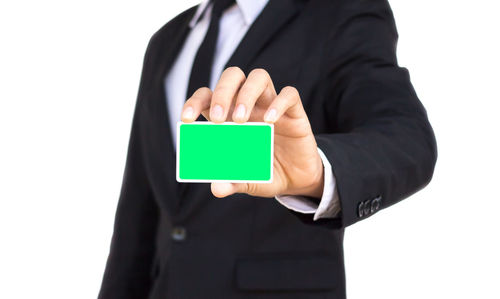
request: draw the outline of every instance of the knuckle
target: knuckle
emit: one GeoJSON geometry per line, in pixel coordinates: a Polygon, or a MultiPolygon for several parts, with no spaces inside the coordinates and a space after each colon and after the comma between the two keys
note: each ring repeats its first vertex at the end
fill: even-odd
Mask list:
{"type": "Polygon", "coordinates": [[[209,91],[211,90],[207,87],[203,87],[196,89],[191,96],[191,98],[196,97],[202,96],[203,95],[207,93],[207,89],[209,91]]]}
{"type": "Polygon", "coordinates": [[[196,90],[193,95],[192,98],[203,98],[205,96],[210,94],[211,92],[211,90],[207,87],[201,87],[196,90]]]}
{"type": "Polygon", "coordinates": [[[186,102],[186,104],[188,103],[192,104],[202,102],[206,99],[209,94],[210,91],[208,92],[205,90],[198,89],[186,102]]]}
{"type": "Polygon", "coordinates": [[[220,85],[216,87],[213,93],[213,100],[217,100],[223,98],[224,98],[232,93],[232,89],[230,86],[226,85],[220,85]]]}
{"type": "Polygon", "coordinates": [[[250,74],[253,76],[260,77],[270,78],[270,76],[268,72],[265,69],[261,68],[255,68],[257,69],[253,69],[250,74]]]}
{"type": "Polygon", "coordinates": [[[228,67],[224,72],[232,75],[237,76],[244,79],[245,78],[245,74],[244,73],[240,68],[236,66],[231,66],[233,67],[228,67]]]}
{"type": "Polygon", "coordinates": [[[298,96],[298,91],[295,87],[291,86],[285,86],[282,90],[282,92],[289,94],[291,94],[293,96],[298,96]]]}
{"type": "Polygon", "coordinates": [[[207,87],[200,87],[202,88],[198,88],[195,93],[206,94],[204,93],[209,93],[212,91],[207,87]]]}
{"type": "Polygon", "coordinates": [[[298,90],[294,87],[290,86],[286,86],[282,89],[281,93],[290,101],[296,103],[294,102],[300,101],[300,96],[298,90]]]}

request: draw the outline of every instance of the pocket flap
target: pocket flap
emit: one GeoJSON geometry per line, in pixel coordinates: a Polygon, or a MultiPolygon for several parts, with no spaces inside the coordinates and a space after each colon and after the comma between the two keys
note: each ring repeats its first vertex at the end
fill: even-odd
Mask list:
{"type": "Polygon", "coordinates": [[[306,291],[325,291],[334,289],[337,281],[335,276],[340,272],[339,265],[336,258],[329,256],[313,256],[309,255],[301,257],[251,257],[238,260],[236,266],[236,279],[237,287],[242,290],[252,290],[256,291],[260,290],[271,291],[297,291],[301,290],[306,291]]]}

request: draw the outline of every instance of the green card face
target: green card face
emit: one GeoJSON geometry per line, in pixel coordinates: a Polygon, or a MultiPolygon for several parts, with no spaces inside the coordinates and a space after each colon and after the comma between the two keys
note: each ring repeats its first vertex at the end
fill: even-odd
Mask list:
{"type": "Polygon", "coordinates": [[[177,127],[177,182],[213,182],[217,181],[234,182],[268,183],[272,182],[273,166],[273,125],[265,123],[253,122],[242,124],[238,124],[231,122],[216,124],[209,122],[200,122],[186,123],[178,122],[177,127]]]}

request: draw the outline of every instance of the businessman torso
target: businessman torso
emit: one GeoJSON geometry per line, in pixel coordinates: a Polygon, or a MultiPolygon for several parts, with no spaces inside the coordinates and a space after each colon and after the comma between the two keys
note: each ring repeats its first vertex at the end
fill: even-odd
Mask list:
{"type": "MultiPolygon", "coordinates": [[[[182,186],[175,181],[175,154],[165,96],[164,79],[177,56],[187,34],[195,9],[188,10],[170,22],[153,36],[146,54],[131,138],[123,188],[117,213],[112,248],[100,294],[101,298],[274,298],[345,298],[345,281],[342,244],[344,227],[378,210],[359,210],[359,204],[383,194],[388,199],[382,205],[390,205],[426,182],[429,170],[411,169],[410,173],[418,177],[413,185],[395,186],[377,179],[389,177],[381,170],[375,171],[371,165],[360,163],[364,154],[352,157],[344,154],[370,145],[355,138],[344,141],[342,137],[357,127],[362,133],[365,127],[361,119],[366,119],[366,129],[381,124],[368,121],[378,113],[384,116],[391,114],[384,109],[384,100],[393,101],[392,105],[402,105],[400,111],[415,111],[417,122],[426,123],[425,113],[414,95],[406,71],[397,67],[394,50],[397,37],[391,13],[386,1],[313,1],[289,0],[270,2],[251,27],[226,66],[238,66],[247,73],[258,67],[268,71],[278,91],[285,86],[294,86],[299,92],[314,133],[321,148],[333,149],[337,143],[341,149],[335,156],[344,160],[332,161],[339,183],[343,214],[339,219],[312,221],[301,219],[271,198],[259,198],[239,194],[220,200],[211,195],[209,184],[189,184],[182,186]],[[377,87],[380,77],[391,84],[391,88],[377,87]],[[351,97],[361,100],[347,105],[341,102],[351,97]],[[369,183],[366,177],[357,178],[357,172],[373,176],[369,183]],[[327,138],[328,134],[339,134],[338,141],[327,138]],[[364,98],[377,98],[377,102],[363,101],[364,98]],[[380,89],[383,97],[372,93],[380,89]],[[374,64],[383,71],[373,71],[374,64]],[[374,57],[363,55],[374,52],[374,57]],[[356,185],[356,180],[364,183],[356,185]]],[[[404,160],[387,160],[377,142],[373,142],[373,158],[390,167],[404,160]]]]}

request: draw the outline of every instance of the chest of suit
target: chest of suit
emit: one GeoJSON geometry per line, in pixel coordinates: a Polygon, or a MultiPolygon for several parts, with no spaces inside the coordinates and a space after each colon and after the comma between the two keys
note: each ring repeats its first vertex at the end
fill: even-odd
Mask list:
{"type": "MultiPolygon", "coordinates": [[[[328,125],[331,121],[326,113],[325,105],[331,104],[325,98],[325,89],[322,78],[328,70],[321,69],[325,49],[324,44],[327,33],[325,23],[328,19],[318,18],[317,13],[309,15],[307,9],[301,10],[302,6],[293,5],[293,9],[280,8],[287,12],[276,17],[276,11],[266,9],[252,26],[228,62],[227,66],[238,66],[247,73],[256,68],[262,68],[270,73],[277,91],[288,85],[296,87],[299,91],[315,135],[331,130],[328,125]],[[318,32],[313,37],[309,32],[318,32]]],[[[178,24],[170,24],[171,29],[166,32],[152,51],[156,51],[148,65],[145,64],[144,76],[148,82],[141,84],[140,99],[144,103],[145,143],[146,161],[151,174],[150,178],[162,206],[178,215],[181,204],[178,191],[179,187],[175,179],[175,152],[168,126],[168,117],[163,80],[174,60],[189,30],[186,21],[192,13],[188,11],[183,21],[178,24]]],[[[189,189],[196,188],[193,183],[189,189]]]]}

